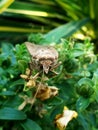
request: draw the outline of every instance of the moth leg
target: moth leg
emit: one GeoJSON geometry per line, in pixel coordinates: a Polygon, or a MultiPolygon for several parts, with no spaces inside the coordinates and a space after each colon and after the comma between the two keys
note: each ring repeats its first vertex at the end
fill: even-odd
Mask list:
{"type": "Polygon", "coordinates": [[[28,64],[30,71],[30,75],[31,75],[34,68],[33,66],[35,65],[31,62],[28,64]]]}
{"type": "Polygon", "coordinates": [[[56,68],[61,65],[61,62],[58,63],[54,65],[50,68],[50,71],[52,71],[56,68]]]}
{"type": "Polygon", "coordinates": [[[60,74],[54,70],[56,68],[60,66],[61,64],[61,62],[60,62],[56,64],[51,67],[50,70],[52,72],[56,75],[60,74]]]}
{"type": "Polygon", "coordinates": [[[39,68],[37,64],[33,61],[31,61],[28,66],[29,66],[29,68],[32,74],[33,69],[34,70],[39,70],[39,68]]]}

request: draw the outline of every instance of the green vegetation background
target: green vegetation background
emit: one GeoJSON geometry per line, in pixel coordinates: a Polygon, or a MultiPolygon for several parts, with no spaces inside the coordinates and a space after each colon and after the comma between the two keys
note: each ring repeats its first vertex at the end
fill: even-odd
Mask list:
{"type": "Polygon", "coordinates": [[[70,122],[65,130],[97,130],[98,128],[98,70],[98,65],[97,54],[94,54],[94,48],[97,48],[98,32],[98,22],[97,18],[98,2],[97,0],[49,0],[43,0],[39,1],[35,0],[25,0],[24,2],[21,0],[1,0],[0,3],[0,53],[0,118],[0,130],[11,130],[31,130],[32,128],[36,130],[48,130],[57,129],[54,124],[54,119],[57,114],[62,112],[64,106],[68,106],[68,108],[74,110],[78,112],[78,118],[70,122]],[[37,44],[50,44],[54,45],[57,49],[59,53],[59,61],[62,61],[62,65],[58,69],[58,75],[54,78],[50,78],[49,83],[58,87],[60,91],[58,95],[54,98],[48,100],[44,102],[40,101],[37,101],[31,110],[29,104],[21,111],[18,110],[18,106],[24,101],[20,96],[21,95],[31,96],[31,91],[25,92],[23,90],[25,82],[24,80],[20,78],[20,74],[25,72],[25,71],[28,66],[29,59],[29,55],[24,44],[21,44],[25,41],[35,42],[37,44]],[[36,107],[42,105],[48,112],[43,118],[39,117],[36,107]]]}

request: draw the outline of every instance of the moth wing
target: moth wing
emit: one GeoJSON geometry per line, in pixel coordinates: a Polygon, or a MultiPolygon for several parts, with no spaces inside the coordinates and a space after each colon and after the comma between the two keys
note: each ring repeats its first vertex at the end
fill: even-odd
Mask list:
{"type": "Polygon", "coordinates": [[[53,55],[54,53],[55,58],[58,58],[58,53],[56,49],[52,47],[50,47],[50,50],[53,55]]]}
{"type": "Polygon", "coordinates": [[[28,42],[25,42],[25,44],[31,56],[33,56],[33,58],[37,58],[38,59],[43,58],[49,56],[47,57],[52,57],[53,58],[54,56],[54,60],[56,58],[58,58],[58,53],[55,48],[54,48],[51,46],[46,46],[36,45],[32,43],[28,42]]]}
{"type": "Polygon", "coordinates": [[[55,58],[53,59],[57,59],[58,57],[58,53],[56,49],[55,48],[51,46],[47,46],[47,51],[52,55],[50,56],[55,58]]]}
{"type": "Polygon", "coordinates": [[[25,42],[25,44],[31,56],[35,57],[36,53],[36,45],[32,43],[29,42],[25,42]]]}

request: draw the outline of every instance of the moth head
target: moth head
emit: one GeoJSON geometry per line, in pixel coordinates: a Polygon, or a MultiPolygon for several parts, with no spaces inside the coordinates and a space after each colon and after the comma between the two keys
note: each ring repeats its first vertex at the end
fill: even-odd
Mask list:
{"type": "Polygon", "coordinates": [[[46,74],[48,73],[50,68],[53,63],[50,59],[45,59],[40,61],[40,65],[42,65],[43,69],[46,74]]]}

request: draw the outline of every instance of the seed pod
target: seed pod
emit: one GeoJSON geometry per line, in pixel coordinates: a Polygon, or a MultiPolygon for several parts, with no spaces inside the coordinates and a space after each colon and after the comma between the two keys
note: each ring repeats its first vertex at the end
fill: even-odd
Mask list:
{"type": "Polygon", "coordinates": [[[86,84],[80,86],[79,87],[78,85],[76,89],[78,94],[84,97],[90,97],[94,92],[94,88],[86,84]]]}
{"type": "Polygon", "coordinates": [[[64,62],[64,66],[68,73],[69,72],[73,72],[79,67],[78,62],[74,59],[68,59],[64,62]]]}
{"type": "Polygon", "coordinates": [[[26,75],[29,76],[30,74],[30,69],[28,67],[26,70],[26,75]]]}

